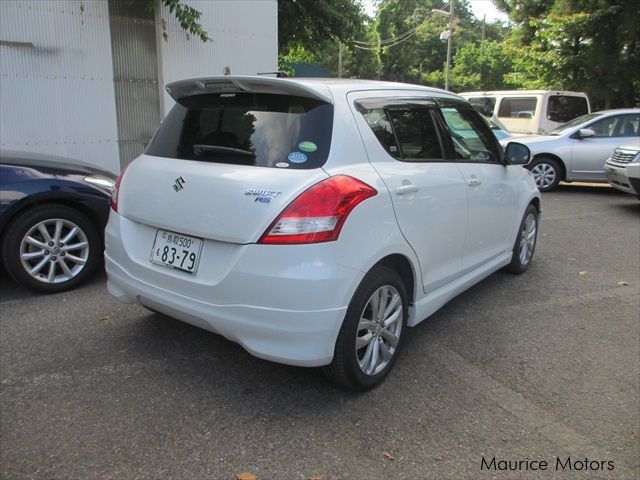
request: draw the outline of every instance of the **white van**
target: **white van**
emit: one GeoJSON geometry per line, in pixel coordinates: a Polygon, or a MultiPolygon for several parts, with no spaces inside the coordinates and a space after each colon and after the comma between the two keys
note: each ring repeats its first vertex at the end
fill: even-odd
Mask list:
{"type": "Polygon", "coordinates": [[[564,123],[585,114],[590,113],[590,104],[587,95],[581,92],[534,90],[513,90],[505,91],[464,92],[458,94],[466,99],[478,110],[486,116],[500,121],[510,133],[535,134],[544,134],[564,123]]]}

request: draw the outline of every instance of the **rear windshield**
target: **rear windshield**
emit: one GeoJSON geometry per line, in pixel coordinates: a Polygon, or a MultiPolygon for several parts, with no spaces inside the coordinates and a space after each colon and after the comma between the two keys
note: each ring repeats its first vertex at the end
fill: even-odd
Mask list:
{"type": "Polygon", "coordinates": [[[489,117],[493,116],[495,104],[496,104],[496,97],[472,97],[468,99],[469,103],[481,113],[485,116],[489,117]]]}
{"type": "Polygon", "coordinates": [[[554,122],[565,123],[573,119],[588,113],[588,106],[587,99],[583,97],[570,96],[564,95],[553,95],[548,98],[547,118],[554,122]]]}
{"type": "Polygon", "coordinates": [[[195,95],[181,98],[168,115],[144,153],[155,156],[209,162],[281,168],[308,169],[319,168],[326,162],[331,142],[333,111],[332,105],[313,99],[288,95],[252,93],[213,93],[195,95]]]}

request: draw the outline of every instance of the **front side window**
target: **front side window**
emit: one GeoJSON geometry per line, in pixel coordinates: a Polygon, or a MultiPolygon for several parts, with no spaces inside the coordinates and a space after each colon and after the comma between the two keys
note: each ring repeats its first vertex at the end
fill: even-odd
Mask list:
{"type": "Polygon", "coordinates": [[[632,137],[640,134],[638,130],[640,119],[640,115],[615,115],[592,123],[585,127],[594,131],[595,133],[595,137],[632,137]]]}
{"type": "Polygon", "coordinates": [[[567,122],[573,119],[588,113],[588,106],[587,99],[583,97],[579,97],[563,95],[552,95],[548,97],[547,115],[547,119],[554,122],[563,123],[567,122]]]}
{"type": "Polygon", "coordinates": [[[452,138],[454,153],[456,159],[482,162],[497,162],[500,157],[495,140],[487,125],[482,120],[475,111],[467,108],[451,107],[443,107],[441,111],[452,138]]]}
{"type": "Polygon", "coordinates": [[[407,161],[417,161],[438,160],[444,158],[443,151],[430,108],[422,105],[392,104],[367,108],[364,104],[359,104],[358,107],[369,126],[384,149],[392,156],[397,159],[407,161]]]}
{"type": "Polygon", "coordinates": [[[501,102],[498,114],[498,117],[509,118],[521,118],[530,119],[534,117],[537,106],[537,97],[504,97],[501,102]]]}

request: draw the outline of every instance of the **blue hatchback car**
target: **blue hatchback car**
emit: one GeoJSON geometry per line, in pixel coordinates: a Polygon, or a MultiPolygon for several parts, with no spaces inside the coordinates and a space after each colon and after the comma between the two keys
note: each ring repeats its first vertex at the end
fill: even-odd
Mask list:
{"type": "Polygon", "coordinates": [[[0,151],[0,251],[2,262],[10,276],[19,284],[38,291],[50,293],[71,289],[82,283],[95,269],[102,257],[104,228],[108,219],[110,204],[110,196],[115,180],[114,174],[64,158],[41,154],[0,151]]]}

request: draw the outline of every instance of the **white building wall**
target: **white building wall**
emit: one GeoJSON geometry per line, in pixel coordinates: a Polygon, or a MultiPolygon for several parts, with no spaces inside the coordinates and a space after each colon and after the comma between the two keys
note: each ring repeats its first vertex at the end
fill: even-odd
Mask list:
{"type": "Polygon", "coordinates": [[[107,1],[97,0],[70,1],[60,0],[41,0],[37,1],[3,0],[0,4],[0,117],[0,145],[2,149],[41,152],[70,157],[116,172],[119,168],[114,87],[107,1]]]}
{"type": "Polygon", "coordinates": [[[163,115],[167,114],[174,102],[164,89],[165,84],[181,79],[222,75],[225,66],[229,66],[232,74],[254,75],[259,72],[272,72],[277,70],[277,0],[189,0],[187,4],[203,13],[200,22],[213,40],[206,43],[195,37],[189,39],[167,7],[159,10],[157,23],[158,33],[158,47],[160,55],[160,81],[163,92],[163,115]],[[163,32],[167,35],[166,41],[163,32]]]}

